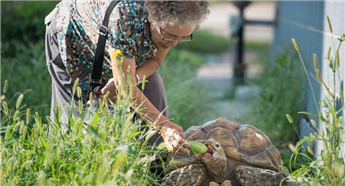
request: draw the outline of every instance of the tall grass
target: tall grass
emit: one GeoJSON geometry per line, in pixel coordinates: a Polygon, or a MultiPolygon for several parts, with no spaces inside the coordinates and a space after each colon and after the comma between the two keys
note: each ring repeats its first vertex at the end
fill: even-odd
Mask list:
{"type": "MultiPolygon", "coordinates": [[[[126,99],[120,99],[114,104],[108,104],[105,100],[99,100],[100,104],[99,108],[89,106],[85,108],[73,106],[69,109],[76,109],[80,111],[80,116],[73,116],[70,112],[68,123],[62,123],[58,120],[54,122],[47,116],[48,123],[44,123],[41,116],[37,112],[33,113],[21,103],[26,99],[26,94],[21,94],[16,102],[16,106],[9,106],[5,91],[1,97],[2,112],[1,127],[1,149],[0,156],[1,160],[0,177],[0,185],[158,185],[156,179],[148,170],[150,163],[158,152],[147,146],[147,141],[152,132],[146,133],[141,131],[142,127],[140,119],[133,122],[134,113],[140,108],[135,110],[131,109],[131,102],[126,99]]],[[[56,118],[60,116],[60,109],[57,107],[56,118]]],[[[75,92],[80,96],[81,91],[76,88],[75,92]]]]}
{"type": "MultiPolygon", "coordinates": [[[[345,33],[338,39],[339,43],[336,47],[333,40],[333,55],[331,55],[331,47],[329,51],[326,59],[333,74],[333,80],[332,84],[333,90],[322,80],[319,69],[317,65],[317,58],[315,53],[314,56],[314,69],[319,83],[323,86],[326,93],[324,97],[318,102],[315,101],[317,108],[319,103],[322,109],[318,109],[318,113],[300,112],[300,114],[306,114],[315,117],[319,120],[319,125],[313,120],[310,121],[316,131],[315,133],[299,141],[296,145],[296,149],[297,149],[291,158],[291,166],[292,168],[298,156],[303,156],[308,160],[308,164],[304,165],[300,168],[294,171],[292,174],[296,181],[299,181],[301,185],[329,185],[336,186],[345,185],[345,156],[344,152],[345,136],[345,124],[343,119],[344,107],[344,96],[343,87],[336,83],[337,77],[341,83],[339,67],[341,69],[340,62],[339,52],[342,42],[345,42],[345,33]],[[304,153],[300,152],[303,147],[302,144],[305,142],[318,142],[324,146],[320,149],[316,149],[320,152],[314,155],[315,159],[309,157],[304,153]],[[335,89],[338,87],[339,91],[335,89]]],[[[303,65],[304,67],[304,62],[300,54],[298,46],[295,40],[292,39],[293,43],[303,65]]],[[[328,15],[327,18],[330,30],[333,35],[332,28],[328,15]]],[[[309,146],[308,151],[314,154],[314,153],[309,146]]],[[[306,74],[308,76],[307,71],[306,74]]]]}

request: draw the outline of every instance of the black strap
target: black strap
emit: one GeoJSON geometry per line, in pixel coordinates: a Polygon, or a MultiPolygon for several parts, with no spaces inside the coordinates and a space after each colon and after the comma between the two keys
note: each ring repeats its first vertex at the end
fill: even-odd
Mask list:
{"type": "Polygon", "coordinates": [[[100,88],[101,83],[102,69],[104,58],[105,47],[107,35],[108,33],[108,22],[110,15],[112,12],[114,8],[119,1],[112,1],[108,7],[101,26],[99,29],[99,36],[95,55],[92,69],[92,73],[90,79],[89,91],[88,93],[96,91],[100,88]]]}

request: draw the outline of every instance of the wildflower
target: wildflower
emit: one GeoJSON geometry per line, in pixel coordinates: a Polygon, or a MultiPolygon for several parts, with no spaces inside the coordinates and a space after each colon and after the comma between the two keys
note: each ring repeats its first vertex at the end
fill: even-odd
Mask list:
{"type": "Polygon", "coordinates": [[[77,90],[77,95],[80,99],[82,96],[82,91],[80,87],[78,85],[77,90]]]}
{"type": "Polygon", "coordinates": [[[316,73],[318,82],[321,83],[322,81],[319,69],[316,69],[316,73]]]}
{"type": "Polygon", "coordinates": [[[118,55],[122,55],[122,51],[118,49],[116,49],[113,53],[113,54],[116,58],[118,55]]]}
{"type": "Polygon", "coordinates": [[[17,100],[16,107],[16,109],[18,109],[23,99],[24,95],[22,94],[21,93],[17,100]]]}
{"type": "Polygon", "coordinates": [[[314,67],[315,72],[317,68],[318,70],[318,65],[317,56],[315,53],[313,55],[314,67]]]}
{"type": "Polygon", "coordinates": [[[8,83],[8,82],[9,81],[5,80],[3,89],[3,93],[5,93],[7,89],[8,83]]]}
{"type": "Polygon", "coordinates": [[[297,52],[298,50],[299,52],[299,48],[294,38],[292,38],[292,41],[294,46],[297,52]]]}
{"type": "Polygon", "coordinates": [[[79,78],[77,78],[74,83],[72,91],[73,94],[75,94],[77,87],[79,83],[79,78]]]}
{"type": "Polygon", "coordinates": [[[142,84],[142,90],[144,90],[145,86],[146,76],[144,74],[142,84]]]}
{"type": "Polygon", "coordinates": [[[26,112],[26,123],[29,124],[30,120],[30,109],[28,108],[26,112]]]}
{"type": "Polygon", "coordinates": [[[329,16],[327,16],[327,19],[328,23],[331,33],[333,32],[332,29],[332,28],[329,16]]]}
{"type": "Polygon", "coordinates": [[[327,55],[327,59],[329,62],[330,58],[330,54],[332,47],[329,47],[329,49],[327,55]]]}
{"type": "Polygon", "coordinates": [[[293,121],[292,117],[288,114],[286,114],[286,117],[290,123],[293,123],[293,121]]]}
{"type": "Polygon", "coordinates": [[[289,149],[293,152],[297,151],[296,150],[295,146],[293,144],[289,143],[288,145],[289,149]]]}

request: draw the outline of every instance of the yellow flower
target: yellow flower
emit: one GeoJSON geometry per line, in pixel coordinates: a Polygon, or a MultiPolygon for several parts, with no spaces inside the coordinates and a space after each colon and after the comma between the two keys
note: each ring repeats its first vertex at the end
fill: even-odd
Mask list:
{"type": "Polygon", "coordinates": [[[122,55],[122,51],[118,49],[116,49],[113,54],[116,58],[118,55],[122,55]]]}
{"type": "Polygon", "coordinates": [[[146,75],[143,76],[142,85],[142,90],[144,90],[145,86],[146,79],[146,75]]]}
{"type": "Polygon", "coordinates": [[[292,42],[294,46],[296,51],[299,51],[299,48],[294,38],[292,38],[292,42]]]}

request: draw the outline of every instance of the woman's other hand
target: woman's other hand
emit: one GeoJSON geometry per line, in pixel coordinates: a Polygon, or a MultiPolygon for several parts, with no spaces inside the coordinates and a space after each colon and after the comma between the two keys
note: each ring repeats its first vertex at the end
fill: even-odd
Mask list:
{"type": "Polygon", "coordinates": [[[167,145],[168,150],[176,152],[179,154],[188,154],[191,152],[187,149],[190,148],[190,145],[186,143],[185,139],[185,135],[183,130],[181,126],[178,125],[171,122],[166,122],[165,124],[161,125],[161,129],[160,129],[162,137],[167,145]]]}
{"type": "Polygon", "coordinates": [[[109,92],[108,99],[114,103],[115,101],[116,103],[116,94],[117,96],[116,92],[117,92],[116,90],[115,83],[113,78],[112,78],[110,79],[109,79],[106,85],[101,89],[100,93],[99,98],[103,99],[105,96],[107,92],[109,92]]]}

